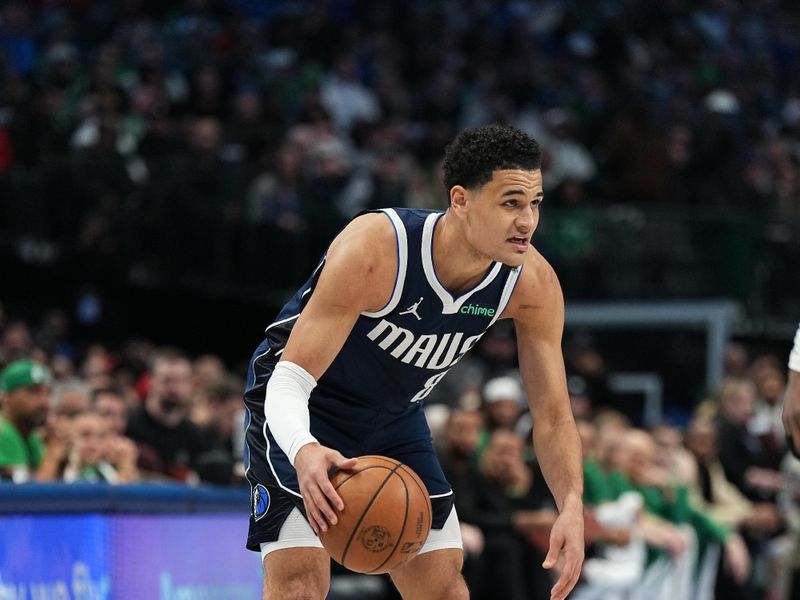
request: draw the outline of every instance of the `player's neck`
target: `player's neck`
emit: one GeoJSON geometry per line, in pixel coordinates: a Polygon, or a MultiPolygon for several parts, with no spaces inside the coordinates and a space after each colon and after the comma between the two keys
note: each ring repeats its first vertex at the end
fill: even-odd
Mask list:
{"type": "Polygon", "coordinates": [[[432,256],[435,273],[442,284],[451,294],[457,295],[470,289],[482,280],[493,263],[491,258],[478,254],[467,241],[452,219],[448,219],[447,213],[437,221],[434,231],[432,249],[432,256]]]}

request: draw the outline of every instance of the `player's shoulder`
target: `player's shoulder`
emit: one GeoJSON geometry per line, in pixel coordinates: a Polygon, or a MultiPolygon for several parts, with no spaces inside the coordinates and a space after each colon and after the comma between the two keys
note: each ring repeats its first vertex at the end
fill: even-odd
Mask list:
{"type": "Polygon", "coordinates": [[[353,219],[337,236],[332,243],[328,251],[328,259],[335,258],[343,258],[360,262],[370,263],[384,256],[386,250],[393,250],[396,244],[396,238],[393,226],[385,214],[378,212],[361,214],[353,219]]]}
{"type": "Polygon", "coordinates": [[[538,312],[545,312],[554,311],[559,312],[563,310],[563,299],[561,287],[556,272],[548,261],[532,246],[527,255],[518,280],[504,315],[508,317],[516,318],[527,312],[534,310],[538,312]]]}
{"type": "Polygon", "coordinates": [[[523,291],[527,288],[540,291],[558,291],[560,294],[560,283],[553,267],[535,247],[531,247],[527,254],[525,262],[521,272],[518,287],[521,285],[523,291]]]}
{"type": "Polygon", "coordinates": [[[355,217],[337,236],[332,245],[371,243],[390,245],[395,245],[395,237],[394,228],[390,220],[384,212],[368,212],[355,217]]]}
{"type": "Polygon", "coordinates": [[[357,295],[370,306],[383,306],[387,300],[385,295],[390,292],[394,283],[397,267],[396,235],[390,220],[384,213],[366,213],[355,218],[340,232],[328,249],[323,277],[332,283],[341,295],[343,289],[349,294],[357,295]]]}

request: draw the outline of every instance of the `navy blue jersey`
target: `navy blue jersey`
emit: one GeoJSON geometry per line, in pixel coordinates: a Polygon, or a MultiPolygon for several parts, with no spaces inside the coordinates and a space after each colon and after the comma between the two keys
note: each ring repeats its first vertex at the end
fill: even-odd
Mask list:
{"type": "MultiPolygon", "coordinates": [[[[425,398],[446,373],[480,338],[506,307],[521,270],[497,263],[491,265],[481,282],[455,299],[443,286],[436,275],[432,259],[432,244],[435,224],[444,213],[427,210],[405,209],[383,209],[395,228],[398,267],[393,292],[386,306],[376,312],[362,312],[340,352],[320,379],[309,401],[310,411],[314,411],[315,398],[335,398],[345,403],[391,413],[406,412],[410,404],[425,398]]],[[[274,357],[280,355],[297,317],[312,294],[324,263],[324,258],[311,277],[282,309],[276,320],[267,330],[267,341],[274,357]]]]}

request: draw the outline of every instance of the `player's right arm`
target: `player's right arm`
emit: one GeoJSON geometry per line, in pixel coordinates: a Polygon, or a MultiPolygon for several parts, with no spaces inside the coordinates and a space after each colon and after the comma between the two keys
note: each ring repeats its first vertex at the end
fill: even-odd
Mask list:
{"type": "Polygon", "coordinates": [[[335,507],[341,510],[344,505],[329,481],[328,472],[332,467],[351,468],[355,463],[354,459],[346,459],[336,450],[322,446],[311,435],[309,428],[308,398],[317,381],[328,368],[344,344],[361,312],[379,310],[388,302],[392,294],[397,266],[396,240],[393,227],[384,214],[367,214],[356,219],[348,225],[330,246],[323,269],[310,299],[295,323],[283,353],[267,386],[266,415],[271,432],[294,466],[309,522],[316,533],[337,522],[335,507]]]}

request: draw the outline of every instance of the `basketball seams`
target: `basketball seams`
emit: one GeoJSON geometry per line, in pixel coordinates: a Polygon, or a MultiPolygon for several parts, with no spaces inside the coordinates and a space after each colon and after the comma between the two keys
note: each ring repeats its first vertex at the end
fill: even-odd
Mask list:
{"type": "MultiPolygon", "coordinates": [[[[409,469],[403,464],[401,462],[400,468],[403,472],[409,476],[420,489],[423,495],[423,497],[428,498],[428,490],[422,483],[417,474],[409,469]]],[[[432,521],[433,515],[432,506],[430,506],[430,499],[429,501],[429,522],[427,528],[429,532],[432,527],[432,521]]]]}
{"type": "MultiPolygon", "coordinates": [[[[388,471],[392,470],[390,467],[381,465],[371,465],[363,468],[350,474],[341,481],[337,483],[334,487],[335,490],[339,490],[340,487],[345,483],[360,473],[364,472],[371,469],[384,469],[388,471]]],[[[345,471],[339,471],[344,473],[345,471]]]]}
{"type": "MultiPolygon", "coordinates": [[[[381,484],[375,492],[356,523],[355,524],[343,551],[340,563],[344,566],[347,553],[353,540],[357,533],[360,526],[369,510],[384,487],[396,470],[402,466],[399,462],[387,475],[381,484]]],[[[366,470],[368,467],[362,470],[366,470]]]]}
{"type": "Polygon", "coordinates": [[[397,536],[397,542],[392,550],[383,562],[374,569],[373,569],[367,573],[377,573],[392,557],[400,545],[400,540],[402,540],[408,520],[409,506],[409,492],[408,487],[403,477],[394,472],[403,465],[399,465],[392,471],[392,475],[397,475],[403,485],[405,492],[405,508],[403,524],[397,536]]]}

